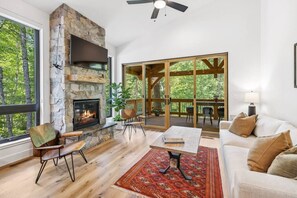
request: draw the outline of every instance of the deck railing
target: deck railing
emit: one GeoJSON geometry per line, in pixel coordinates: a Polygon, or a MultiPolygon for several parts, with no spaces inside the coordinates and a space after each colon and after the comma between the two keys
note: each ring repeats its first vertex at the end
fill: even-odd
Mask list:
{"type": "MultiPolygon", "coordinates": [[[[186,107],[193,106],[193,99],[171,99],[170,110],[170,114],[177,115],[180,117],[183,115],[187,115],[186,107]]],[[[151,110],[146,109],[146,114],[151,113],[153,108],[158,109],[162,115],[163,113],[164,115],[165,107],[165,100],[161,98],[153,98],[151,99],[152,105],[151,104],[152,108],[151,110]]],[[[142,100],[141,98],[139,99],[131,99],[127,100],[127,108],[133,108],[136,112],[140,113],[139,114],[143,112],[142,109],[142,100]]],[[[215,100],[211,99],[196,99],[197,102],[212,102],[215,100]]],[[[197,106],[198,115],[200,116],[202,115],[202,111],[203,105],[198,105],[200,106],[197,106]]],[[[216,119],[217,115],[217,111],[218,105],[213,105],[214,109],[214,115],[213,115],[216,119]]],[[[148,99],[146,99],[146,106],[148,106],[148,99]]],[[[217,100],[220,102],[224,102],[224,100],[217,100]]],[[[210,105],[205,105],[208,106],[210,105]]]]}

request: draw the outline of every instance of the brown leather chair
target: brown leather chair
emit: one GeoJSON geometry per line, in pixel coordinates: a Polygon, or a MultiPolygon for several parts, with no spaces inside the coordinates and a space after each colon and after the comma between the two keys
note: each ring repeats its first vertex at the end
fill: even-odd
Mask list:
{"type": "MultiPolygon", "coordinates": [[[[40,160],[41,166],[36,179],[34,183],[37,183],[48,161],[49,160],[53,160],[55,166],[58,166],[58,159],[64,158],[70,177],[73,182],[75,181],[75,176],[73,158],[73,153],[78,151],[87,164],[87,160],[84,155],[82,149],[85,145],[85,141],[81,141],[75,142],[65,145],[58,144],[49,146],[48,143],[55,139],[56,139],[56,134],[55,130],[50,123],[47,123],[39,126],[33,127],[29,130],[29,134],[34,148],[40,152],[40,160]],[[72,174],[71,172],[66,158],[69,154],[71,156],[72,170],[72,174]]],[[[61,138],[74,137],[78,137],[82,135],[82,131],[75,132],[70,132],[60,135],[61,138]]]]}
{"type": "Polygon", "coordinates": [[[124,125],[123,135],[128,127],[129,129],[129,139],[131,139],[132,134],[132,130],[133,128],[136,134],[136,127],[139,126],[142,130],[143,134],[146,136],[145,132],[142,126],[143,123],[139,121],[137,120],[139,120],[137,116],[136,111],[133,109],[123,109],[121,113],[121,117],[125,120],[124,125]]]}

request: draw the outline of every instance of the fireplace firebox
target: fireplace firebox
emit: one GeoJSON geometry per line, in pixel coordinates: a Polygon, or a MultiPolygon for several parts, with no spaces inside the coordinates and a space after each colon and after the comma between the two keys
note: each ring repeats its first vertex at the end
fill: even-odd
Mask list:
{"type": "Polygon", "coordinates": [[[91,126],[98,124],[99,124],[100,120],[99,118],[100,112],[100,100],[98,99],[87,99],[85,100],[74,100],[73,103],[74,116],[73,121],[73,130],[76,130],[91,126]]]}

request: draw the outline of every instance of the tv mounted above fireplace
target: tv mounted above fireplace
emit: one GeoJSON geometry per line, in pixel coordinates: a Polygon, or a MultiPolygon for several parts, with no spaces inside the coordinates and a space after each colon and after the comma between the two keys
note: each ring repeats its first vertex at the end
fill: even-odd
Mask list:
{"type": "Polygon", "coordinates": [[[106,70],[106,66],[108,61],[108,50],[104,48],[73,35],[71,35],[70,54],[70,64],[81,66],[82,65],[87,65],[90,69],[105,70],[106,70]]]}

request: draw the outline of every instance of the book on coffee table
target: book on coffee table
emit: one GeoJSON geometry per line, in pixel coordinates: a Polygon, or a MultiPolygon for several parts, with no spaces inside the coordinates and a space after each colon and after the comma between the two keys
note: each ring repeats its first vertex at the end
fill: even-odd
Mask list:
{"type": "Polygon", "coordinates": [[[173,138],[169,137],[171,138],[163,137],[163,142],[166,144],[184,144],[185,143],[183,138],[173,138]]]}

